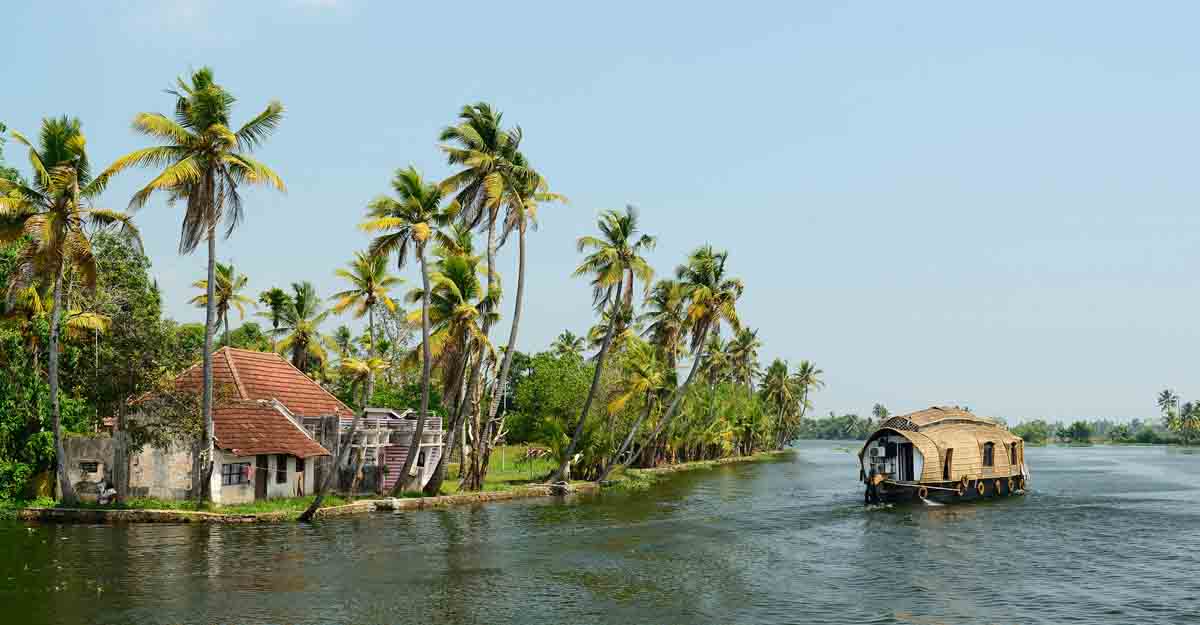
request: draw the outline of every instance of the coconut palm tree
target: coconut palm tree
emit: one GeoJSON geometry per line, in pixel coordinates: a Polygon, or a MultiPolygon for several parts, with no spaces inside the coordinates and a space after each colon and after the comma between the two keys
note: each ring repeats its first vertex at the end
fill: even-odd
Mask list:
{"type": "Polygon", "coordinates": [[[630,344],[625,361],[623,374],[617,395],[610,402],[607,407],[609,414],[618,414],[632,399],[641,398],[644,403],[642,412],[632,426],[629,432],[600,472],[597,481],[603,481],[618,463],[629,448],[641,427],[657,404],[661,392],[669,378],[655,347],[646,341],[634,339],[630,344]]]}
{"type": "Polygon", "coordinates": [[[639,232],[638,211],[630,204],[624,212],[606,211],[597,222],[602,236],[582,236],[577,241],[578,252],[590,251],[574,272],[574,276],[587,276],[591,278],[594,306],[601,312],[611,304],[611,317],[606,335],[597,355],[592,381],[569,444],[558,467],[548,481],[555,482],[562,479],[575,452],[594,398],[598,389],[607,354],[618,326],[624,305],[622,293],[626,283],[625,276],[630,272],[648,286],[653,277],[653,270],[642,254],[655,248],[655,237],[639,232]]]}
{"type": "Polygon", "coordinates": [[[802,360],[792,376],[792,381],[796,388],[799,401],[799,418],[803,418],[807,410],[811,405],[809,399],[809,393],[813,390],[823,388],[825,384],[821,378],[823,371],[810,361],[802,360]]]}
{"type": "Polygon", "coordinates": [[[234,132],[231,123],[231,110],[237,99],[216,83],[211,69],[204,67],[194,71],[186,82],[181,76],[168,92],[176,98],[173,118],[157,113],[139,113],[133,120],[134,130],[160,143],[131,152],[116,161],[103,173],[105,177],[135,166],[162,168],[153,179],[133,195],[129,207],[135,210],[143,206],[156,193],[165,194],[171,204],[180,201],[186,204],[179,246],[180,254],[191,254],[203,239],[207,242],[207,279],[208,283],[202,375],[203,457],[199,493],[202,499],[209,499],[209,477],[213,469],[212,378],[212,337],[216,327],[215,269],[217,228],[224,222],[226,239],[243,219],[241,185],[263,185],[285,191],[284,181],[270,168],[249,155],[275,131],[283,116],[284,107],[276,100],[234,132]]]}
{"type": "Polygon", "coordinates": [[[28,148],[28,158],[33,169],[32,184],[0,177],[0,245],[23,241],[18,251],[17,266],[8,286],[10,292],[34,286],[39,281],[52,285],[48,366],[48,377],[57,474],[62,502],[75,504],[76,496],[67,475],[62,437],[59,397],[59,340],[64,308],[64,278],[68,269],[74,271],[86,289],[95,289],[97,269],[89,235],[99,229],[116,226],[140,248],[140,237],[129,216],[123,213],[91,207],[89,201],[99,195],[107,183],[108,175],[92,177],[80,121],[64,117],[43,120],[36,146],[22,134],[13,131],[12,138],[28,148]]]}
{"type": "Polygon", "coordinates": [[[285,308],[280,326],[274,333],[285,338],[277,343],[277,351],[283,354],[289,354],[293,366],[306,373],[310,373],[314,365],[323,367],[328,361],[327,349],[337,349],[333,341],[320,333],[320,324],[324,322],[331,312],[323,308],[322,301],[309,281],[292,284],[293,293],[289,305],[285,308]]]}
{"type": "Polygon", "coordinates": [[[785,419],[790,408],[794,408],[796,399],[792,382],[786,362],[777,358],[768,367],[764,375],[761,389],[764,400],[776,410],[775,443],[777,448],[781,448],[785,443],[785,419]]]}
{"type": "Polygon", "coordinates": [[[570,355],[581,357],[586,346],[586,343],[584,338],[573,333],[569,330],[564,330],[555,340],[550,347],[551,351],[561,358],[570,355]]]}
{"type": "MultiPolygon", "coordinates": [[[[231,308],[235,308],[239,314],[239,319],[244,319],[246,305],[255,306],[255,301],[241,293],[248,283],[248,277],[244,274],[238,274],[232,263],[224,264],[217,262],[216,267],[216,286],[212,291],[216,300],[216,311],[218,322],[224,325],[225,345],[228,346],[230,328],[229,324],[228,315],[231,308]]],[[[210,290],[206,279],[195,281],[192,286],[201,290],[201,294],[192,298],[189,303],[201,308],[206,308],[210,290]]]]}
{"type": "Polygon", "coordinates": [[[762,374],[758,361],[758,351],[763,345],[757,334],[757,330],[743,328],[736,333],[727,346],[733,376],[737,382],[743,384],[747,389],[748,396],[753,396],[754,390],[754,380],[762,374]]]}
{"type": "Polygon", "coordinates": [[[272,351],[276,351],[275,337],[279,327],[283,320],[283,314],[290,302],[290,298],[285,291],[277,287],[259,293],[258,302],[267,309],[256,314],[267,319],[271,322],[272,351]]]}
{"type": "Polygon", "coordinates": [[[336,328],[331,338],[333,343],[337,348],[339,359],[342,360],[355,357],[355,342],[353,334],[349,327],[343,324],[336,328]]]}
{"type": "Polygon", "coordinates": [[[669,425],[701,365],[709,334],[725,323],[736,331],[741,328],[735,305],[745,288],[741,280],[729,277],[726,272],[728,252],[717,252],[708,244],[693,251],[687,262],[676,269],[676,279],[682,283],[686,299],[686,317],[685,328],[689,336],[691,350],[694,355],[692,367],[683,384],[676,389],[667,408],[647,443],[652,445],[669,425]]]}
{"type": "Polygon", "coordinates": [[[370,245],[370,253],[387,257],[395,253],[397,257],[397,267],[402,269],[412,254],[420,265],[422,280],[421,320],[422,330],[422,398],[414,433],[403,468],[392,492],[399,495],[415,475],[413,469],[418,453],[428,411],[432,353],[429,311],[432,287],[425,249],[435,229],[448,223],[459,209],[455,203],[443,207],[445,196],[442,186],[426,182],[413,166],[396,172],[392,184],[397,197],[380,196],[369,204],[368,219],[360,226],[364,231],[379,233],[370,245]]]}
{"type": "MultiPolygon", "coordinates": [[[[386,256],[357,251],[355,259],[349,263],[348,268],[339,269],[334,273],[351,284],[351,288],[334,294],[333,299],[338,300],[332,309],[339,314],[353,307],[354,318],[360,319],[367,314],[370,340],[368,351],[368,358],[376,356],[375,347],[376,343],[374,309],[377,303],[383,305],[389,312],[396,312],[396,303],[391,299],[389,291],[403,283],[402,279],[388,273],[386,256]]],[[[374,396],[374,375],[371,371],[366,382],[366,391],[368,399],[374,396]]]]}
{"type": "Polygon", "coordinates": [[[1157,395],[1157,403],[1161,413],[1168,415],[1177,409],[1179,402],[1179,397],[1172,389],[1165,389],[1157,395]]]}
{"type": "Polygon", "coordinates": [[[646,327],[642,334],[658,349],[661,358],[666,365],[669,375],[674,375],[682,347],[686,321],[686,292],[682,283],[671,279],[662,279],[656,282],[645,302],[646,312],[638,317],[638,322],[646,327]]]}

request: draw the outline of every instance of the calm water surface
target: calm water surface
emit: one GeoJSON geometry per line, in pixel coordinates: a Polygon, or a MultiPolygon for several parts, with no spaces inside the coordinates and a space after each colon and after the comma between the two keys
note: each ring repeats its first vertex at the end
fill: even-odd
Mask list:
{"type": "Polygon", "coordinates": [[[1157,447],[1030,448],[1026,453],[1033,471],[1030,496],[962,506],[900,506],[884,510],[864,510],[851,443],[801,442],[794,456],[777,462],[725,467],[673,476],[650,491],[580,498],[570,502],[530,501],[460,509],[361,517],[307,526],[34,526],[0,521],[0,623],[947,623],[1097,623],[1146,624],[1200,622],[1200,453],[1157,447]]]}

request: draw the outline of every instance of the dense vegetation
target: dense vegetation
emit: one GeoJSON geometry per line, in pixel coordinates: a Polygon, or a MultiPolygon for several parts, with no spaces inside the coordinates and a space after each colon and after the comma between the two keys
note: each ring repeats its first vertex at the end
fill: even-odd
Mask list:
{"type": "MultiPolygon", "coordinates": [[[[63,436],[96,431],[111,417],[120,454],[148,444],[182,444],[192,448],[202,486],[213,467],[211,408],[222,399],[212,383],[211,354],[220,345],[279,353],[357,410],[366,404],[416,410],[419,431],[433,412],[443,416],[459,459],[460,489],[482,489],[494,448],[509,441],[547,447],[555,468],[543,479],[602,479],[614,468],[724,457],[781,447],[802,434],[811,393],[822,387],[821,371],[805,360],[794,369],[779,359],[762,372],[757,360],[762,341],[740,316],[737,305],[745,286],[731,274],[730,254],[702,244],[663,279],[643,257],[657,239],[640,231],[636,209],[602,212],[595,234],[577,240],[582,257],[574,274],[592,285],[597,321],[579,336],[567,330],[546,350],[535,353],[517,351],[527,267],[526,241],[542,205],[565,202],[522,152],[522,131],[485,103],[469,105],[436,136],[453,174],[433,181],[412,168],[397,170],[388,192],[363,207],[364,250],[347,250],[342,292],[322,295],[301,275],[293,283],[252,290],[253,277],[218,258],[218,239],[232,239],[243,216],[241,191],[249,184],[284,190],[283,178],[252,155],[282,125],[284,106],[274,101],[237,127],[232,121],[236,100],[205,67],[175,82],[169,114],[137,113],[132,127],[150,143],[101,169],[90,166],[81,121],[66,117],[45,120],[35,141],[11,132],[30,158],[28,172],[0,165],[0,500],[46,493],[50,475],[68,504],[75,498],[61,461],[63,436]],[[156,197],[181,214],[180,254],[204,247],[208,266],[189,302],[204,310],[205,322],[181,324],[163,317],[163,303],[131,214],[156,197]],[[150,177],[128,202],[130,213],[94,208],[110,179],[146,169],[150,177]],[[170,386],[173,376],[200,361],[205,383],[194,397],[170,386]],[[517,245],[516,275],[502,281],[496,255],[503,245],[517,245]],[[153,418],[127,419],[128,399],[151,397],[153,418]],[[403,292],[397,271],[416,268],[415,287],[403,292]],[[366,321],[363,333],[332,320],[337,314],[366,321]],[[503,310],[509,327],[505,336],[495,331],[503,310]]],[[[428,493],[440,491],[450,455],[446,454],[428,493]]]]}

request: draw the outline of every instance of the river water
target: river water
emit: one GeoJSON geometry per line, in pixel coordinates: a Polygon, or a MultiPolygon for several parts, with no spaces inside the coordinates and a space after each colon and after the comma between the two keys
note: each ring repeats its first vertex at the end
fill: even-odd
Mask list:
{"type": "Polygon", "coordinates": [[[0,623],[880,623],[965,624],[1086,623],[1147,624],[1200,622],[1200,452],[1162,447],[1028,448],[1032,475],[1030,495],[974,504],[864,510],[852,443],[805,441],[783,460],[676,474],[647,491],[579,497],[571,501],[529,500],[468,508],[363,516],[314,525],[204,526],[200,525],[38,526],[0,521],[0,623]]]}

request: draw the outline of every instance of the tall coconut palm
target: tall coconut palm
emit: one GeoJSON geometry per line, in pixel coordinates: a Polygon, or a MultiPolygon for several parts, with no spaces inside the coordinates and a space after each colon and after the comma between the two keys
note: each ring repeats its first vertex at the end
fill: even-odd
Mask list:
{"type": "MultiPolygon", "coordinates": [[[[404,280],[389,273],[386,256],[357,251],[355,259],[349,263],[348,268],[339,269],[334,273],[351,284],[351,288],[334,294],[333,299],[337,300],[333,310],[340,314],[353,307],[354,318],[361,319],[364,314],[368,316],[369,341],[368,358],[376,357],[375,347],[376,343],[374,310],[376,304],[381,304],[390,312],[395,312],[397,307],[390,295],[390,290],[402,284],[404,280]]],[[[366,382],[366,392],[368,400],[374,396],[375,380],[373,371],[368,371],[369,375],[366,382]]]]}
{"type": "Polygon", "coordinates": [[[676,279],[682,283],[685,292],[687,315],[685,325],[694,357],[691,369],[683,384],[676,389],[668,406],[651,436],[648,444],[652,445],[669,425],[702,364],[704,349],[711,331],[718,330],[723,322],[736,331],[741,327],[735,304],[745,288],[741,280],[729,277],[726,272],[728,253],[715,251],[711,246],[705,245],[694,251],[687,262],[676,269],[676,279]]]}
{"type": "Polygon", "coordinates": [[[597,479],[598,482],[604,480],[619,462],[629,448],[644,422],[650,415],[657,403],[660,394],[669,378],[655,347],[648,343],[639,339],[633,339],[628,349],[622,378],[617,396],[608,404],[607,408],[610,414],[619,413],[631,399],[640,398],[645,402],[641,413],[622,442],[602,469],[597,479]]]}
{"type": "Polygon", "coordinates": [[[474,453],[467,478],[465,482],[469,491],[482,489],[488,468],[490,455],[504,428],[503,417],[497,418],[498,409],[502,403],[500,395],[509,385],[511,366],[516,349],[524,298],[527,257],[527,234],[529,229],[536,226],[538,206],[546,202],[567,202],[566,198],[549,190],[546,180],[528,165],[523,155],[517,152],[512,159],[512,166],[503,171],[502,203],[505,207],[504,238],[514,231],[518,233],[518,268],[511,327],[488,403],[488,417],[481,425],[478,452],[474,453]]]}
{"type": "Polygon", "coordinates": [[[290,298],[285,291],[277,287],[259,293],[258,302],[267,308],[256,314],[267,319],[271,322],[272,351],[276,350],[275,336],[283,320],[283,314],[290,302],[290,298]]]}
{"type": "Polygon", "coordinates": [[[457,205],[442,206],[445,198],[442,186],[427,183],[416,169],[411,166],[396,172],[392,184],[397,197],[380,196],[369,204],[368,219],[360,226],[364,231],[380,233],[370,244],[370,253],[387,257],[396,253],[398,268],[403,268],[412,254],[420,265],[423,295],[421,303],[422,347],[422,398],[414,432],[404,465],[393,489],[393,494],[399,494],[415,476],[414,468],[428,413],[432,352],[430,341],[429,307],[432,287],[425,249],[435,229],[449,222],[457,212],[457,205]]]}
{"type": "Polygon", "coordinates": [[[131,198],[130,208],[135,210],[143,206],[156,193],[165,194],[171,204],[181,201],[186,205],[179,246],[180,254],[191,254],[202,240],[207,241],[207,279],[208,283],[202,375],[203,456],[197,491],[202,499],[210,499],[209,486],[213,463],[212,382],[212,337],[216,327],[215,288],[216,231],[224,222],[226,239],[243,219],[241,185],[263,185],[285,191],[284,181],[270,168],[249,155],[275,131],[283,116],[283,105],[274,101],[236,131],[232,131],[231,110],[237,99],[214,81],[212,69],[204,67],[192,73],[188,81],[178,77],[175,88],[167,91],[176,98],[173,118],[157,113],[139,113],[133,120],[133,129],[160,144],[133,151],[114,162],[102,176],[109,176],[134,166],[161,168],[160,172],[131,198]]]}
{"type": "Polygon", "coordinates": [[[775,439],[776,447],[780,448],[786,443],[784,432],[787,413],[795,404],[794,386],[790,378],[788,367],[785,361],[776,358],[768,367],[764,375],[761,389],[764,400],[776,410],[775,439]]]}
{"type": "Polygon", "coordinates": [[[564,330],[555,340],[550,347],[551,351],[555,353],[558,357],[563,357],[571,355],[581,357],[586,346],[585,338],[577,335],[568,330],[564,330]]]}
{"type": "Polygon", "coordinates": [[[596,357],[592,381],[569,444],[558,467],[550,477],[551,482],[562,480],[575,453],[599,385],[606,357],[617,329],[624,304],[622,293],[626,284],[625,275],[632,274],[648,286],[653,277],[653,270],[642,254],[655,248],[655,237],[639,232],[638,211],[632,206],[627,206],[625,212],[605,211],[597,223],[601,236],[582,236],[577,241],[578,252],[591,251],[575,270],[574,276],[590,276],[593,290],[593,302],[599,312],[611,305],[611,318],[604,340],[596,357]]]}
{"type": "Polygon", "coordinates": [[[90,207],[89,201],[99,195],[107,183],[108,175],[92,177],[80,121],[64,117],[43,120],[36,146],[20,133],[12,132],[13,139],[28,148],[28,158],[33,170],[32,183],[0,177],[0,245],[24,240],[18,252],[18,266],[8,286],[10,290],[27,288],[39,281],[52,285],[53,292],[50,310],[50,332],[48,348],[48,377],[58,482],[63,503],[75,504],[76,495],[67,475],[61,428],[59,364],[60,327],[64,309],[64,277],[68,269],[74,270],[86,289],[95,289],[97,269],[89,235],[97,229],[116,226],[140,247],[139,235],[128,214],[90,207]]]}
{"type": "Polygon", "coordinates": [[[274,333],[284,337],[277,345],[277,351],[284,354],[289,354],[293,366],[306,373],[311,373],[314,365],[323,367],[328,361],[327,349],[337,349],[333,341],[320,332],[320,326],[331,312],[323,308],[322,301],[309,281],[292,284],[293,293],[289,305],[285,308],[280,326],[274,333]]]}
{"type": "Polygon", "coordinates": [[[218,322],[224,326],[225,345],[228,346],[230,328],[228,317],[231,308],[237,309],[240,319],[244,319],[246,305],[255,306],[255,301],[241,293],[248,283],[248,277],[244,274],[238,274],[232,263],[224,264],[216,262],[216,287],[211,292],[208,287],[208,280],[202,279],[195,282],[192,286],[201,290],[201,294],[192,298],[189,302],[197,307],[206,308],[210,292],[214,294],[216,301],[216,311],[218,322]]]}
{"type": "Polygon", "coordinates": [[[340,325],[335,330],[331,338],[332,342],[337,348],[339,359],[343,360],[355,357],[355,342],[353,334],[349,327],[345,325],[340,325]]]}
{"type": "Polygon", "coordinates": [[[758,361],[758,351],[763,345],[757,334],[757,330],[742,328],[733,337],[727,347],[729,353],[733,375],[736,381],[746,387],[748,396],[752,396],[754,392],[754,380],[762,374],[758,361]]]}
{"type": "Polygon", "coordinates": [[[821,378],[824,372],[809,360],[802,360],[792,376],[792,381],[796,388],[799,401],[799,418],[803,418],[807,410],[811,405],[809,399],[809,392],[825,387],[825,383],[821,378]]]}
{"type": "Polygon", "coordinates": [[[1179,402],[1179,397],[1172,389],[1165,389],[1157,395],[1157,404],[1162,414],[1168,415],[1177,409],[1179,402]]]}

